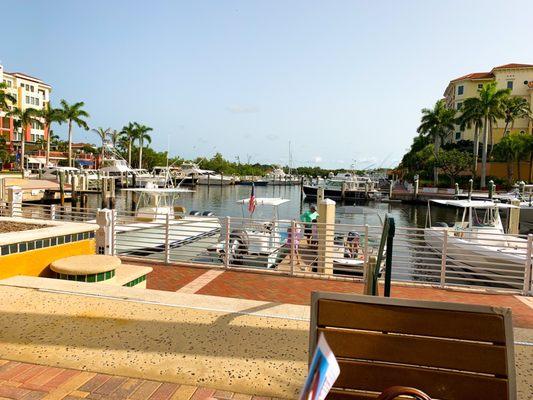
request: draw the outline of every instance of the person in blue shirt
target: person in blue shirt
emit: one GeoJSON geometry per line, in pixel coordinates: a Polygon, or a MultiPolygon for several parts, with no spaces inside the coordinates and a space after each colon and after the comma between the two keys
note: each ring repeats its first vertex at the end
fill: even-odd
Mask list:
{"type": "Polygon", "coordinates": [[[319,215],[316,209],[316,206],[312,205],[311,205],[309,209],[300,216],[300,220],[304,223],[304,235],[308,241],[312,238],[312,224],[314,220],[318,220],[319,215]]]}

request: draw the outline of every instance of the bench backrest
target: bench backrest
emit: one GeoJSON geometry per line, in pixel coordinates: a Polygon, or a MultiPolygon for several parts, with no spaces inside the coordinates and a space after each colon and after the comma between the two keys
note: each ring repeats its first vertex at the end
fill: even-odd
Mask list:
{"type": "Polygon", "coordinates": [[[408,386],[422,390],[434,399],[453,400],[516,400],[516,392],[511,309],[452,303],[418,301],[368,296],[314,292],[312,296],[310,343],[310,358],[313,353],[320,333],[324,333],[326,339],[339,362],[341,373],[328,397],[332,399],[376,399],[376,394],[392,386],[408,386]]]}

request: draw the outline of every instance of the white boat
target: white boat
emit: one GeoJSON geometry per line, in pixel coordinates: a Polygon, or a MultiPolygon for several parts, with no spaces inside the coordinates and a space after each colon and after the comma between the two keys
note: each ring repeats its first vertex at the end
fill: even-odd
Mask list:
{"type": "Polygon", "coordinates": [[[281,233],[283,229],[280,225],[278,207],[287,203],[291,200],[279,198],[255,198],[255,205],[256,211],[251,215],[246,216],[250,199],[246,198],[236,201],[241,205],[243,213],[243,219],[231,219],[229,232],[225,220],[220,221],[221,230],[218,244],[208,249],[210,252],[218,254],[222,260],[226,256],[227,250],[230,265],[244,265],[248,267],[265,268],[275,268],[277,264],[278,254],[283,247],[287,238],[281,233]],[[270,214],[270,219],[257,218],[266,212],[270,214]]]}
{"type": "MultiPolygon", "coordinates": [[[[445,251],[447,259],[455,265],[462,267],[474,274],[479,274],[485,279],[495,281],[512,287],[521,288],[526,265],[527,240],[514,236],[505,234],[499,213],[499,209],[509,209],[518,207],[508,204],[496,203],[492,201],[468,200],[431,200],[431,203],[454,207],[458,210],[458,217],[451,227],[445,222],[439,222],[431,227],[431,208],[428,204],[428,225],[424,231],[425,242],[435,251],[441,255],[445,251]]],[[[456,279],[469,280],[465,277],[456,279]]]]}
{"type": "Polygon", "coordinates": [[[222,175],[217,173],[213,171],[205,170],[200,170],[204,172],[198,175],[197,184],[202,185],[211,185],[220,186],[231,185],[235,184],[236,180],[233,176],[222,175]]]}
{"type": "Polygon", "coordinates": [[[52,166],[48,166],[50,167],[45,167],[42,172],[41,179],[48,180],[58,180],[61,172],[63,172],[65,176],[68,173],[80,174],[80,170],[77,168],[72,167],[52,166]]]}
{"type": "Polygon", "coordinates": [[[283,168],[276,168],[269,173],[264,177],[268,181],[268,185],[281,186],[292,185],[296,185],[300,184],[300,178],[284,172],[283,168]]]}

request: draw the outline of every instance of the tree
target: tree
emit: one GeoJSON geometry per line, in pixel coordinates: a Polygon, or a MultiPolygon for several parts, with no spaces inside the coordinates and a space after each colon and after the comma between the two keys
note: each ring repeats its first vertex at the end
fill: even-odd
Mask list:
{"type": "Polygon", "coordinates": [[[511,91],[508,89],[497,89],[496,82],[492,82],[484,85],[479,91],[479,100],[476,105],[483,116],[483,140],[482,157],[481,180],[481,188],[486,188],[486,182],[487,158],[488,153],[489,131],[489,124],[492,138],[492,124],[498,120],[504,118],[503,103],[511,91]]]}
{"type": "Polygon", "coordinates": [[[479,155],[479,142],[480,144],[479,135],[480,131],[483,125],[483,114],[479,98],[469,98],[464,101],[462,109],[462,114],[458,117],[456,122],[459,125],[461,130],[474,126],[473,160],[473,170],[474,176],[477,176],[477,167],[479,155]]]}
{"type": "Polygon", "coordinates": [[[36,121],[40,111],[33,108],[28,108],[24,110],[17,107],[12,108],[6,115],[14,117],[15,123],[15,128],[21,131],[21,145],[20,164],[22,177],[24,178],[24,164],[25,152],[26,130],[31,129],[32,122],[36,121]]]}
{"type": "Polygon", "coordinates": [[[502,104],[503,110],[505,117],[504,136],[507,136],[507,130],[510,124],[512,130],[516,119],[525,118],[530,118],[532,114],[530,109],[530,105],[527,99],[520,97],[514,96],[512,97],[510,96],[503,99],[502,104]]]}
{"type": "Polygon", "coordinates": [[[122,128],[121,132],[120,132],[122,136],[127,142],[128,165],[131,167],[132,163],[132,147],[133,143],[136,138],[136,123],[130,122],[130,123],[122,128]]]}
{"type": "Polygon", "coordinates": [[[105,128],[100,127],[99,128],[93,129],[91,130],[94,132],[98,135],[101,140],[102,144],[101,151],[101,159],[103,163],[104,158],[105,146],[105,142],[107,138],[111,131],[111,128],[103,129],[105,128]]]}
{"type": "Polygon", "coordinates": [[[60,124],[64,121],[64,116],[62,110],[53,108],[49,102],[43,109],[39,111],[39,115],[44,121],[45,135],[47,136],[46,145],[46,166],[50,165],[49,164],[49,158],[51,138],[51,127],[53,122],[56,122],[60,124]]]}
{"type": "Polygon", "coordinates": [[[86,130],[89,130],[89,126],[84,119],[91,116],[84,110],[82,108],[86,104],[83,102],[78,102],[71,105],[64,100],[61,100],[62,111],[64,120],[68,122],[68,164],[71,168],[73,166],[72,157],[72,131],[73,123],[77,125],[77,126],[86,130]]]}
{"type": "Polygon", "coordinates": [[[151,144],[151,138],[149,134],[147,133],[153,130],[151,127],[146,126],[142,124],[134,123],[135,125],[135,137],[139,142],[139,153],[138,168],[142,170],[142,153],[144,145],[144,140],[151,144]]]}
{"type": "Polygon", "coordinates": [[[3,169],[3,165],[8,162],[11,158],[11,156],[6,143],[6,139],[5,138],[0,136],[0,169],[1,171],[3,169]]]}
{"type": "MultiPolygon", "coordinates": [[[[424,108],[422,111],[421,123],[417,130],[419,134],[426,136],[433,140],[434,144],[434,155],[437,160],[440,146],[449,134],[453,132],[455,120],[455,110],[446,107],[445,101],[442,99],[436,102],[433,109],[424,108]]],[[[434,168],[434,183],[436,187],[438,184],[438,169],[436,165],[434,168]]]]}
{"type": "Polygon", "coordinates": [[[516,162],[518,180],[520,180],[520,161],[528,149],[528,145],[527,140],[530,136],[523,135],[518,133],[512,133],[509,135],[504,136],[500,142],[494,146],[494,154],[498,159],[507,163],[507,178],[510,185],[512,183],[514,177],[513,168],[513,162],[516,162]]]}
{"type": "Polygon", "coordinates": [[[0,112],[5,111],[5,112],[9,111],[10,107],[15,104],[17,100],[16,97],[5,91],[8,87],[6,83],[4,82],[0,82],[0,112]]]}
{"type": "Polygon", "coordinates": [[[445,173],[451,180],[452,184],[455,184],[456,179],[462,173],[468,171],[468,173],[471,169],[473,161],[473,156],[469,153],[463,152],[457,149],[453,149],[451,150],[440,150],[438,158],[438,166],[440,166],[445,173]]]}
{"type": "Polygon", "coordinates": [[[121,136],[121,132],[117,130],[113,129],[114,130],[110,130],[109,136],[111,143],[115,149],[121,136]]]}

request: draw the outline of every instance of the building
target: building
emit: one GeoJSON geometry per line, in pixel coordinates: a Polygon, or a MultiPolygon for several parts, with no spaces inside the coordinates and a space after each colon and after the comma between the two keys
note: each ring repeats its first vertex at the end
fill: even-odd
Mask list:
{"type": "MultiPolygon", "coordinates": [[[[500,66],[494,68],[489,72],[477,72],[468,74],[450,81],[444,93],[445,100],[448,107],[453,108],[460,111],[465,100],[470,97],[476,97],[478,94],[478,90],[482,88],[484,84],[491,82],[496,82],[498,88],[507,88],[511,90],[511,95],[524,97],[529,101],[530,107],[533,103],[533,65],[529,64],[518,64],[514,63],[500,66]]],[[[514,121],[512,132],[532,133],[532,123],[531,119],[521,119],[514,121]]],[[[450,141],[469,140],[474,140],[474,128],[466,129],[462,132],[457,125],[456,130],[450,141]]],[[[499,142],[504,134],[505,123],[503,120],[498,122],[493,127],[494,143],[499,142]]],[[[509,126],[508,132],[512,131],[509,126]]]]}
{"type": "MultiPolygon", "coordinates": [[[[17,101],[14,105],[24,110],[28,108],[42,109],[49,103],[50,99],[51,86],[39,79],[19,72],[5,72],[2,65],[0,66],[0,82],[5,82],[7,86],[7,91],[15,97],[17,101]]],[[[14,150],[19,147],[23,132],[15,130],[13,118],[5,117],[5,113],[0,113],[0,135],[4,136],[9,146],[14,150]]],[[[42,122],[35,121],[31,127],[27,127],[24,131],[26,142],[33,143],[38,142],[41,138],[47,139],[47,133],[42,122]]]]}

